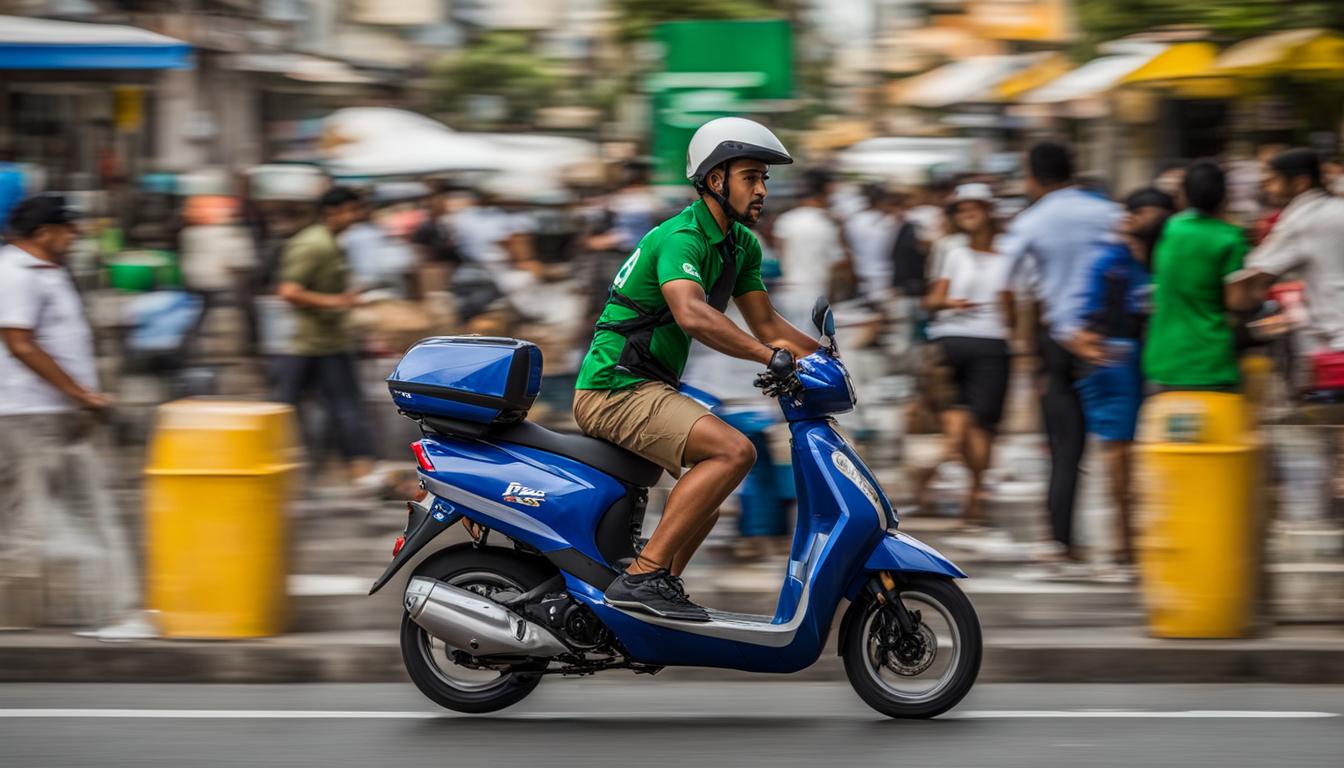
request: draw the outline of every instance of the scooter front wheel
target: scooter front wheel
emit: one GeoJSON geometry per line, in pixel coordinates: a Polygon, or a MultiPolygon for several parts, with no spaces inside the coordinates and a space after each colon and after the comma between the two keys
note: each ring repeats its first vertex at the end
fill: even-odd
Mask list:
{"type": "Polygon", "coordinates": [[[894,607],[881,605],[868,593],[851,604],[842,623],[842,651],[847,676],[856,693],[872,708],[893,718],[930,718],[955,706],[973,686],[979,671],[982,651],[981,629],[972,604],[953,580],[929,577],[911,577],[897,585],[903,605],[919,619],[913,632],[903,633],[897,625],[894,607]]]}

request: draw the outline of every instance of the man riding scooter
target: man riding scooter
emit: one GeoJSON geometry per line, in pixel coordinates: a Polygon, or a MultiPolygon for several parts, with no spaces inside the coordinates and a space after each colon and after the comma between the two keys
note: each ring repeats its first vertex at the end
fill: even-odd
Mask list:
{"type": "Polygon", "coordinates": [[[818,342],[786,321],[773,307],[760,276],[761,246],[749,228],[759,219],[765,199],[769,165],[793,163],[788,151],[768,128],[743,118],[720,118],[706,123],[691,137],[686,172],[700,199],[649,232],[617,273],[577,380],[573,415],[586,434],[622,446],[679,477],[683,467],[691,467],[672,489],[654,535],[626,571],[605,589],[606,601],[613,606],[686,621],[708,621],[707,613],[687,597],[679,575],[714,525],[719,506],[748,473],[756,458],[751,441],[677,389],[693,338],[721,353],[767,365],[762,385],[788,389],[796,384],[795,359],[817,350],[818,342]],[[722,313],[732,297],[751,331],[741,329],[722,313]]]}

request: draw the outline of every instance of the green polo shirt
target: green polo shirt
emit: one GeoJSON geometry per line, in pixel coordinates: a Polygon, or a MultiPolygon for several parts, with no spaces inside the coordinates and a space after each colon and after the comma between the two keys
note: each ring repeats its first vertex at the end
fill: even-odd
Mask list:
{"type": "MultiPolygon", "coordinates": [[[[675,280],[693,280],[709,293],[724,267],[718,246],[725,237],[703,201],[697,201],[649,232],[616,274],[611,287],[653,314],[667,307],[661,289],[662,285],[675,280]]],[[[626,340],[614,331],[598,330],[580,368],[576,389],[623,389],[645,380],[615,368],[626,340]]],[[[732,293],[734,297],[765,289],[761,276],[761,247],[755,236],[742,224],[734,222],[732,226],[738,272],[732,293]]],[[[692,338],[677,325],[667,325],[653,330],[650,350],[658,361],[679,375],[684,370],[692,338]]],[[[617,322],[636,316],[633,310],[608,302],[598,322],[617,322]]]]}
{"type": "Polygon", "coordinates": [[[1145,377],[1160,386],[1176,388],[1220,388],[1237,385],[1240,380],[1234,335],[1224,302],[1224,277],[1240,269],[1248,247],[1243,231],[1230,223],[1190,209],[1170,217],[1153,252],[1153,310],[1144,347],[1142,363],[1145,377]]]}
{"type": "MultiPolygon", "coordinates": [[[[279,282],[296,283],[306,290],[326,294],[340,294],[347,290],[349,269],[345,258],[334,236],[321,224],[314,224],[297,233],[286,242],[279,268],[279,282]]],[[[355,344],[349,325],[349,310],[306,307],[295,307],[294,312],[296,319],[291,345],[292,354],[303,356],[320,356],[346,353],[354,350],[355,344]]]]}

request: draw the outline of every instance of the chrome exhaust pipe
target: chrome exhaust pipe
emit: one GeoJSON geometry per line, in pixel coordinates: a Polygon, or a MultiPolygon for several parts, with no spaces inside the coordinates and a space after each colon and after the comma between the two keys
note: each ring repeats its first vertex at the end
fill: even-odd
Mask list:
{"type": "Polygon", "coordinates": [[[491,656],[500,655],[548,658],[569,652],[568,648],[548,630],[477,594],[427,577],[413,577],[408,584],[404,598],[404,606],[411,620],[445,643],[472,656],[491,656]]]}

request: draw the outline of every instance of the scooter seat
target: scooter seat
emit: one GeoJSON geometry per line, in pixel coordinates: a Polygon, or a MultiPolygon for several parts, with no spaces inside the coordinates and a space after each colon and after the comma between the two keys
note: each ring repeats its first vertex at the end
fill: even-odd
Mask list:
{"type": "Polygon", "coordinates": [[[660,466],[609,442],[579,434],[554,432],[528,420],[492,428],[486,437],[490,440],[521,445],[567,457],[593,467],[634,486],[647,488],[657,482],[663,471],[660,466]]]}

